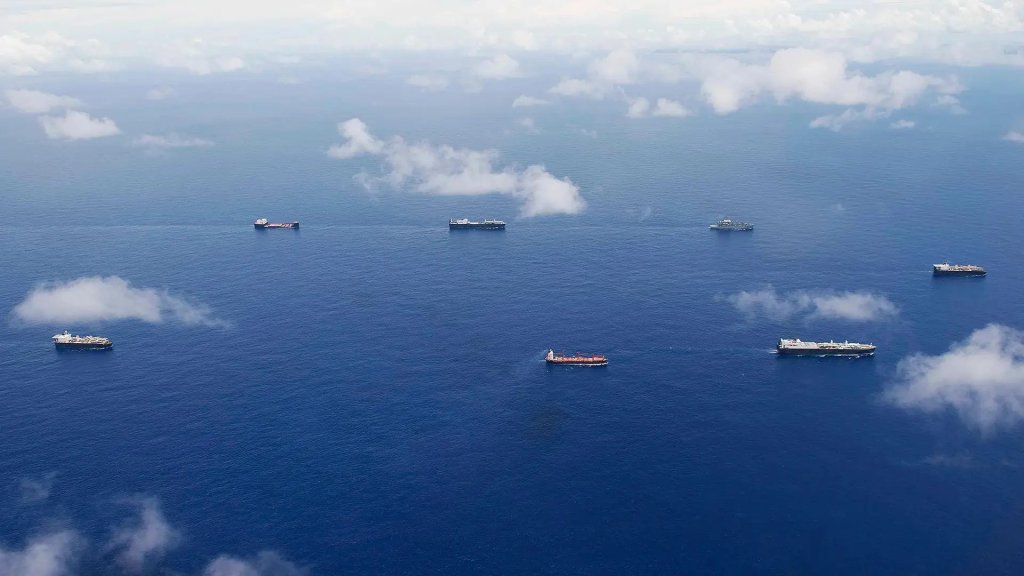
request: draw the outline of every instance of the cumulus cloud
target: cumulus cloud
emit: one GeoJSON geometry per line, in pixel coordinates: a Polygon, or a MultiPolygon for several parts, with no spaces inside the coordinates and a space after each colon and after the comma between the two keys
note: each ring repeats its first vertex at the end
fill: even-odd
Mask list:
{"type": "Polygon", "coordinates": [[[1010,131],[1004,135],[1003,140],[1016,143],[1024,143],[1024,132],[1018,131],[1010,131]]]}
{"type": "Polygon", "coordinates": [[[145,134],[133,140],[134,145],[152,150],[162,150],[180,148],[206,148],[211,147],[215,144],[209,140],[201,138],[185,136],[172,133],[165,135],[155,135],[145,134]]]}
{"type": "Polygon", "coordinates": [[[69,530],[62,530],[30,539],[22,550],[9,550],[0,545],[0,576],[71,576],[82,542],[76,532],[69,530]]]}
{"type": "Polygon", "coordinates": [[[629,100],[629,104],[627,109],[626,116],[630,118],[642,118],[648,115],[650,108],[650,103],[647,98],[640,97],[629,100]]]}
{"type": "Polygon", "coordinates": [[[92,139],[112,136],[120,134],[120,130],[114,121],[109,118],[99,118],[93,117],[86,113],[74,110],[66,110],[64,116],[42,116],[39,120],[48,138],[68,141],[92,139]]]}
{"type": "Polygon", "coordinates": [[[516,120],[516,124],[525,129],[528,133],[535,134],[539,134],[541,131],[537,125],[534,119],[530,117],[523,117],[516,120]]]}
{"type": "Polygon", "coordinates": [[[139,320],[151,323],[161,323],[169,319],[185,324],[218,327],[226,326],[225,322],[214,317],[208,307],[171,294],[165,290],[133,287],[128,281],[116,276],[103,277],[94,276],[80,278],[67,282],[54,282],[37,285],[12,311],[14,318],[25,323],[60,325],[125,320],[139,320]]]}
{"type": "Polygon", "coordinates": [[[1024,333],[1003,325],[991,324],[974,332],[964,341],[955,343],[943,354],[932,356],[918,354],[902,359],[897,368],[897,377],[884,393],[883,398],[891,404],[905,409],[927,413],[937,413],[950,410],[956,413],[964,424],[986,434],[1018,424],[1024,417],[1024,333]]]}
{"type": "Polygon", "coordinates": [[[525,107],[541,106],[549,104],[547,100],[540,98],[524,95],[520,95],[512,102],[512,108],[525,107]]]}
{"type": "Polygon", "coordinates": [[[103,45],[96,40],[74,41],[54,32],[34,36],[17,32],[0,35],[0,75],[27,76],[49,71],[65,71],[81,73],[105,72],[117,69],[116,65],[104,58],[107,51],[103,45]]]}
{"type": "Polygon", "coordinates": [[[609,86],[594,81],[571,78],[566,78],[561,80],[549,89],[549,93],[562,96],[575,97],[586,97],[594,99],[602,99],[609,90],[609,86]]]}
{"type": "Polygon", "coordinates": [[[33,504],[46,501],[49,497],[57,474],[52,472],[38,478],[25,477],[20,479],[19,484],[19,490],[20,494],[19,501],[23,504],[33,504]]]}
{"type": "Polygon", "coordinates": [[[269,551],[263,551],[254,558],[250,559],[243,559],[226,555],[220,556],[207,565],[202,576],[306,576],[308,571],[286,560],[276,553],[269,551]]]}
{"type": "Polygon", "coordinates": [[[809,127],[814,128],[823,128],[838,132],[848,125],[854,123],[873,120],[879,117],[887,115],[887,113],[872,109],[857,110],[852,108],[846,110],[839,114],[824,115],[816,118],[809,123],[809,127]]]}
{"type": "Polygon", "coordinates": [[[962,115],[967,113],[967,111],[962,105],[959,99],[951,94],[942,94],[937,97],[935,102],[938,107],[944,108],[953,114],[962,115]]]}
{"type": "MultiPolygon", "coordinates": [[[[495,150],[476,150],[432,144],[428,142],[410,143],[398,135],[386,141],[375,137],[360,119],[354,118],[338,124],[338,132],[346,141],[330,147],[327,153],[332,158],[347,159],[362,155],[382,156],[386,167],[386,173],[378,179],[397,189],[410,184],[418,192],[440,195],[478,195],[495,193],[509,195],[520,200],[520,214],[525,217],[558,214],[578,214],[587,206],[577,186],[567,179],[556,178],[539,165],[532,165],[523,170],[497,166],[500,154],[495,150]]],[[[370,184],[372,180],[363,179],[364,184],[370,184]]]]}
{"type": "Polygon", "coordinates": [[[913,129],[917,124],[913,121],[902,119],[891,123],[889,128],[901,130],[906,129],[913,129]]]}
{"type": "Polygon", "coordinates": [[[658,98],[653,107],[648,99],[640,97],[628,99],[628,106],[626,116],[630,118],[663,117],[684,117],[692,114],[683,105],[676,101],[664,98],[658,98]]]}
{"type": "Polygon", "coordinates": [[[107,547],[116,553],[116,560],[123,570],[130,574],[141,574],[148,567],[161,560],[165,553],[176,545],[179,539],[177,531],[172,528],[161,511],[158,500],[151,498],[144,498],[137,502],[138,518],[114,533],[107,547]]]}
{"type": "Polygon", "coordinates": [[[216,50],[201,38],[197,38],[190,41],[176,44],[165,48],[157,60],[159,64],[165,67],[184,69],[196,75],[208,75],[218,73],[226,73],[239,71],[247,68],[247,62],[239,56],[231,54],[215,54],[216,50]]]}
{"type": "Polygon", "coordinates": [[[780,104],[794,98],[807,102],[855,107],[859,105],[862,109],[851,109],[839,116],[823,116],[815,126],[836,129],[851,120],[877,118],[917,103],[929,90],[948,96],[964,89],[955,78],[944,78],[907,71],[885,72],[872,76],[849,70],[847,59],[842,53],[803,48],[777,50],[766,65],[746,64],[733,59],[711,60],[694,64],[695,72],[702,79],[701,94],[718,114],[727,114],[755,101],[768,92],[780,104]]]}
{"type": "Polygon", "coordinates": [[[474,75],[479,78],[499,80],[521,76],[521,72],[519,62],[506,54],[499,54],[494,57],[481,62],[474,68],[474,75]]]}
{"type": "Polygon", "coordinates": [[[9,104],[18,111],[27,114],[45,114],[56,108],[69,108],[83,105],[80,101],[72,97],[57,95],[39,91],[23,89],[5,90],[5,95],[9,104]]]}
{"type": "Polygon", "coordinates": [[[156,101],[164,100],[175,95],[175,90],[170,87],[163,86],[161,87],[157,87],[147,90],[145,96],[147,100],[156,101]]]}
{"type": "Polygon", "coordinates": [[[445,89],[449,84],[448,79],[442,76],[429,74],[417,74],[409,77],[406,81],[407,84],[426,90],[435,91],[445,89]]]}
{"type": "Polygon", "coordinates": [[[640,61],[632,50],[625,48],[621,48],[612,51],[603,57],[593,60],[588,67],[587,79],[573,78],[564,78],[549,89],[549,93],[569,97],[583,97],[595,99],[602,99],[617,86],[630,84],[636,81],[640,68],[640,61]]]}
{"type": "Polygon", "coordinates": [[[816,292],[798,291],[788,294],[779,294],[772,287],[757,291],[743,291],[726,298],[737,310],[750,318],[765,317],[777,320],[783,320],[799,315],[811,319],[836,319],[854,322],[863,322],[879,320],[894,316],[898,313],[898,308],[885,296],[864,292],[816,292]]]}

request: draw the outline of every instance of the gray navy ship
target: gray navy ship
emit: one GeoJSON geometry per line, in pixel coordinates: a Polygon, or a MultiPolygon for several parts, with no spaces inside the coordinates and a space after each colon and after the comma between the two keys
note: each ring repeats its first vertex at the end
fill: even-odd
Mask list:
{"type": "Polygon", "coordinates": [[[933,264],[933,275],[938,276],[985,276],[987,273],[983,267],[974,265],[952,264],[946,262],[939,264],[933,264]]]}
{"type": "Polygon", "coordinates": [[[877,347],[872,344],[855,343],[846,341],[842,342],[829,341],[825,342],[810,342],[797,339],[787,339],[783,338],[778,341],[776,349],[778,354],[783,355],[806,356],[855,356],[870,355],[874,353],[877,347]]]}
{"type": "Polygon", "coordinates": [[[709,228],[713,230],[730,231],[752,231],[754,227],[753,224],[743,222],[739,222],[726,218],[716,223],[709,226],[709,228]]]}
{"type": "Polygon", "coordinates": [[[60,334],[54,335],[52,338],[54,344],[57,349],[74,349],[97,350],[105,350],[112,348],[112,342],[109,338],[94,336],[84,336],[72,335],[69,331],[65,330],[60,334]]]}
{"type": "Polygon", "coordinates": [[[476,229],[487,230],[504,230],[506,226],[505,222],[500,220],[488,219],[481,221],[472,221],[465,218],[459,219],[450,219],[449,226],[450,230],[476,229]]]}

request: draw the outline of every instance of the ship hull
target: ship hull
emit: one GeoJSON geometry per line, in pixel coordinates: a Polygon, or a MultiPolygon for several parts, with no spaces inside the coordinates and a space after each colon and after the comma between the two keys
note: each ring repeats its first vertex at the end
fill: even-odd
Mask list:
{"type": "Polygon", "coordinates": [[[505,224],[484,224],[480,223],[472,224],[468,224],[450,223],[449,226],[450,230],[469,230],[473,229],[482,230],[505,230],[505,224]]]}
{"type": "Polygon", "coordinates": [[[708,227],[713,230],[720,231],[752,231],[754,226],[746,227],[721,227],[714,225],[708,227]]]}
{"type": "Polygon", "coordinates": [[[988,273],[985,271],[951,271],[933,270],[933,276],[955,276],[978,277],[984,276],[988,273]]]}
{"type": "Polygon", "coordinates": [[[299,229],[299,222],[295,222],[293,223],[278,223],[258,224],[254,224],[255,229],[261,230],[266,229],[299,229]]]}
{"type": "Polygon", "coordinates": [[[59,350],[106,350],[111,349],[113,344],[112,343],[55,343],[55,348],[59,350]]]}
{"type": "Polygon", "coordinates": [[[607,360],[599,361],[574,361],[552,360],[546,360],[548,365],[578,366],[607,366],[608,362],[607,360]]]}
{"type": "Polygon", "coordinates": [[[778,355],[795,356],[860,356],[873,355],[877,348],[872,348],[853,351],[854,350],[810,349],[777,348],[778,355]]]}

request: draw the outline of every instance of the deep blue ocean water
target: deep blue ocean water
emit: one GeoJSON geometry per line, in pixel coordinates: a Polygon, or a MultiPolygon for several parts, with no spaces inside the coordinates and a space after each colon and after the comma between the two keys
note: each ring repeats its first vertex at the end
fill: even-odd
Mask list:
{"type": "Polygon", "coordinates": [[[219,553],[247,556],[270,548],[317,574],[1020,573],[1024,568],[1024,447],[1017,429],[982,436],[951,415],[913,414],[880,401],[900,359],[915,352],[937,354],[991,321],[1024,328],[1022,240],[1024,149],[999,140],[1014,91],[978,70],[965,117],[923,107],[913,131],[891,131],[884,122],[836,134],[805,127],[823,108],[766,104],[723,118],[706,113],[680,121],[632,121],[609,102],[530,111],[542,133],[518,131],[508,104],[524,87],[497,94],[399,94],[325,80],[314,87],[235,82],[208,86],[180,79],[179,97],[159,104],[140,100],[148,83],[70,89],[132,133],[174,131],[214,139],[215,148],[148,155],[118,139],[70,144],[46,141],[34,120],[5,111],[0,116],[0,310],[10,311],[38,282],[113,274],[208,305],[230,328],[123,322],[69,327],[112,337],[117,349],[106,354],[56,354],[48,337],[63,326],[0,324],[0,542],[12,547],[57,521],[101,542],[126,511],[117,502],[126,495],[153,494],[184,539],[163,564],[193,574],[219,553]],[[590,206],[581,217],[516,218],[516,203],[505,197],[433,197],[406,191],[365,192],[351,178],[377,161],[331,161],[322,152],[338,139],[333,124],[357,115],[376,133],[471,147],[495,147],[512,164],[540,163],[579,184],[590,206]],[[865,290],[885,295],[901,309],[894,319],[860,324],[833,320],[744,318],[725,298],[731,293],[768,287],[778,290],[865,290]],[[857,360],[776,358],[771,349],[779,336],[870,340],[881,346],[876,357],[857,360]],[[541,359],[547,348],[607,353],[612,363],[605,369],[548,369],[541,359]],[[991,271],[984,280],[937,281],[929,265],[946,259],[982,263],[991,271]],[[505,233],[449,233],[445,221],[453,215],[509,219],[505,233]],[[18,503],[18,480],[55,473],[52,495],[42,504],[18,503]],[[752,234],[714,234],[706,224],[726,215],[756,222],[752,234]],[[302,220],[302,231],[255,232],[251,220],[302,220]]]}

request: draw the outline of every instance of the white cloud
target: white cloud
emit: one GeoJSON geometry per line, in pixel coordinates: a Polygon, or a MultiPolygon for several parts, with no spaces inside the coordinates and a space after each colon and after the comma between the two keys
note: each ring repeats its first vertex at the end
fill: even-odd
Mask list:
{"type": "Polygon", "coordinates": [[[512,108],[541,106],[549,104],[547,100],[540,98],[524,95],[520,95],[512,102],[512,108]]]}
{"type": "Polygon", "coordinates": [[[658,98],[653,107],[647,98],[640,97],[638,98],[627,98],[628,106],[626,116],[630,118],[663,117],[685,117],[692,113],[676,101],[664,98],[658,98]]]}
{"type": "Polygon", "coordinates": [[[936,99],[936,104],[938,107],[947,109],[950,113],[960,115],[966,114],[967,110],[962,105],[959,99],[951,94],[940,94],[936,99]]]}
{"type": "Polygon", "coordinates": [[[1012,130],[1003,136],[1003,140],[1016,143],[1024,143],[1024,132],[1012,130]]]}
{"type": "Polygon", "coordinates": [[[562,96],[575,97],[580,96],[595,99],[602,99],[609,90],[609,86],[592,81],[570,78],[566,78],[561,80],[549,89],[550,93],[562,96]]]}
{"type": "Polygon", "coordinates": [[[727,114],[755,101],[763,94],[770,93],[780,105],[793,98],[812,103],[848,106],[862,106],[839,115],[823,116],[814,126],[836,129],[854,119],[873,119],[913,105],[930,90],[948,96],[963,89],[955,78],[942,78],[904,70],[869,76],[848,70],[847,58],[841,53],[802,48],[777,50],[766,65],[746,64],[733,59],[714,59],[694,63],[694,73],[702,79],[701,94],[718,114],[727,114]]]}
{"type": "Polygon", "coordinates": [[[659,98],[655,105],[652,115],[658,117],[685,117],[693,114],[681,104],[676,101],[664,98],[659,98]]]}
{"type": "Polygon", "coordinates": [[[64,530],[33,538],[28,541],[24,549],[18,550],[8,550],[0,545],[0,576],[72,576],[74,564],[81,546],[81,541],[77,534],[70,530],[64,530]]]}
{"type": "Polygon", "coordinates": [[[417,74],[409,77],[406,81],[407,84],[426,90],[435,91],[445,89],[449,84],[449,80],[442,76],[429,74],[417,74]]]}
{"type": "Polygon", "coordinates": [[[217,73],[227,73],[242,70],[247,67],[247,62],[237,55],[224,53],[216,54],[217,50],[202,39],[196,38],[190,41],[177,44],[164,48],[157,61],[161,66],[172,68],[181,68],[197,75],[207,75],[217,73]]]}
{"type": "Polygon", "coordinates": [[[148,567],[161,560],[167,551],[174,547],[179,540],[179,535],[168,523],[161,510],[158,501],[154,498],[145,498],[137,502],[139,515],[137,521],[120,529],[112,536],[108,549],[116,551],[117,562],[128,574],[141,574],[148,567]]]}
{"type": "Polygon", "coordinates": [[[39,478],[21,478],[19,482],[20,494],[19,501],[24,504],[32,504],[42,502],[48,500],[56,477],[56,473],[51,472],[39,478]]]}
{"type": "Polygon", "coordinates": [[[549,89],[549,93],[569,97],[585,97],[595,99],[601,99],[613,89],[618,86],[635,82],[640,69],[640,61],[632,50],[625,48],[620,48],[610,52],[604,57],[593,60],[589,65],[587,79],[571,78],[564,78],[549,89]]]}
{"type": "Polygon", "coordinates": [[[823,128],[838,132],[849,124],[864,121],[870,121],[881,117],[888,116],[888,112],[870,108],[861,110],[850,108],[839,114],[824,115],[816,118],[809,123],[809,127],[814,128],[823,128]]]}
{"type": "Polygon", "coordinates": [[[898,308],[884,296],[865,292],[816,292],[798,291],[784,295],[779,294],[771,287],[757,291],[743,291],[726,298],[738,311],[751,318],[762,316],[777,320],[784,320],[800,314],[809,319],[836,319],[854,322],[863,322],[881,320],[898,314],[898,308]]]}
{"type": "MultiPolygon", "coordinates": [[[[478,195],[495,193],[513,196],[521,202],[520,214],[525,217],[558,214],[576,214],[585,210],[586,204],[575,185],[567,179],[559,179],[549,173],[541,165],[532,165],[521,171],[510,167],[500,168],[496,166],[500,154],[494,150],[475,150],[421,142],[410,144],[398,135],[386,141],[374,137],[360,119],[354,118],[338,124],[338,133],[344,137],[345,142],[331,147],[326,153],[333,158],[348,159],[362,155],[382,156],[387,169],[380,179],[397,189],[410,184],[418,192],[439,195],[478,195]]],[[[362,183],[369,184],[375,180],[365,177],[362,183]]]]}
{"type": "Polygon", "coordinates": [[[916,123],[913,121],[902,119],[890,123],[890,128],[900,130],[911,129],[915,127],[916,123]]]}
{"type": "Polygon", "coordinates": [[[170,319],[189,325],[222,326],[227,324],[213,317],[209,308],[163,291],[150,288],[135,288],[128,281],[116,276],[102,277],[95,276],[79,278],[68,282],[43,283],[37,286],[12,311],[14,318],[25,323],[58,325],[126,320],[138,320],[151,323],[161,323],[170,319]]]}
{"type": "Polygon", "coordinates": [[[986,434],[1018,424],[1024,417],[1024,334],[1006,326],[992,324],[973,332],[965,341],[954,343],[947,352],[936,356],[919,354],[902,359],[898,366],[896,379],[884,393],[883,398],[892,404],[906,409],[928,413],[936,413],[953,410],[965,424],[986,434]]]}
{"type": "Polygon", "coordinates": [[[626,116],[630,118],[643,118],[648,115],[650,108],[650,103],[647,98],[639,97],[628,100],[630,101],[627,109],[626,116]]]}
{"type": "Polygon", "coordinates": [[[101,138],[120,134],[120,130],[111,118],[95,118],[86,113],[74,110],[66,110],[64,116],[42,116],[39,120],[48,138],[53,139],[70,140],[68,141],[101,138]]]}
{"type": "Polygon", "coordinates": [[[504,54],[499,54],[492,58],[481,62],[474,68],[474,75],[479,78],[500,80],[521,76],[520,63],[508,55],[504,54]]]}
{"type": "MultiPolygon", "coordinates": [[[[0,75],[26,76],[38,74],[47,71],[67,71],[81,73],[105,72],[117,69],[116,65],[103,58],[107,51],[99,42],[92,40],[81,42],[70,40],[59,34],[50,31],[37,35],[32,35],[16,32],[0,35],[0,75]]],[[[0,15],[0,27],[3,27],[3,17],[0,15]]]]}
{"type": "Polygon", "coordinates": [[[147,100],[156,101],[164,100],[175,95],[176,93],[174,89],[170,87],[163,86],[161,87],[156,87],[151,89],[146,92],[145,96],[147,100]]]}
{"type": "Polygon", "coordinates": [[[603,58],[595,60],[589,67],[590,77],[607,84],[616,85],[630,84],[635,81],[640,68],[639,60],[631,49],[625,48],[620,48],[610,52],[603,58]]]}
{"type": "Polygon", "coordinates": [[[299,567],[283,558],[275,552],[264,551],[252,559],[247,560],[227,555],[220,556],[207,565],[202,576],[307,576],[308,571],[299,567]]]}
{"type": "Polygon", "coordinates": [[[541,132],[533,118],[529,117],[523,117],[516,120],[516,124],[522,127],[528,132],[532,134],[538,134],[541,132]]]}
{"type": "Polygon", "coordinates": [[[10,105],[20,112],[27,114],[45,114],[55,108],[69,108],[83,105],[80,101],[68,96],[62,96],[39,91],[23,89],[5,90],[5,95],[10,105]]]}
{"type": "Polygon", "coordinates": [[[154,150],[158,149],[191,148],[206,148],[211,147],[215,144],[209,140],[201,138],[185,136],[172,133],[165,135],[155,135],[145,134],[133,140],[134,145],[154,150]]]}

